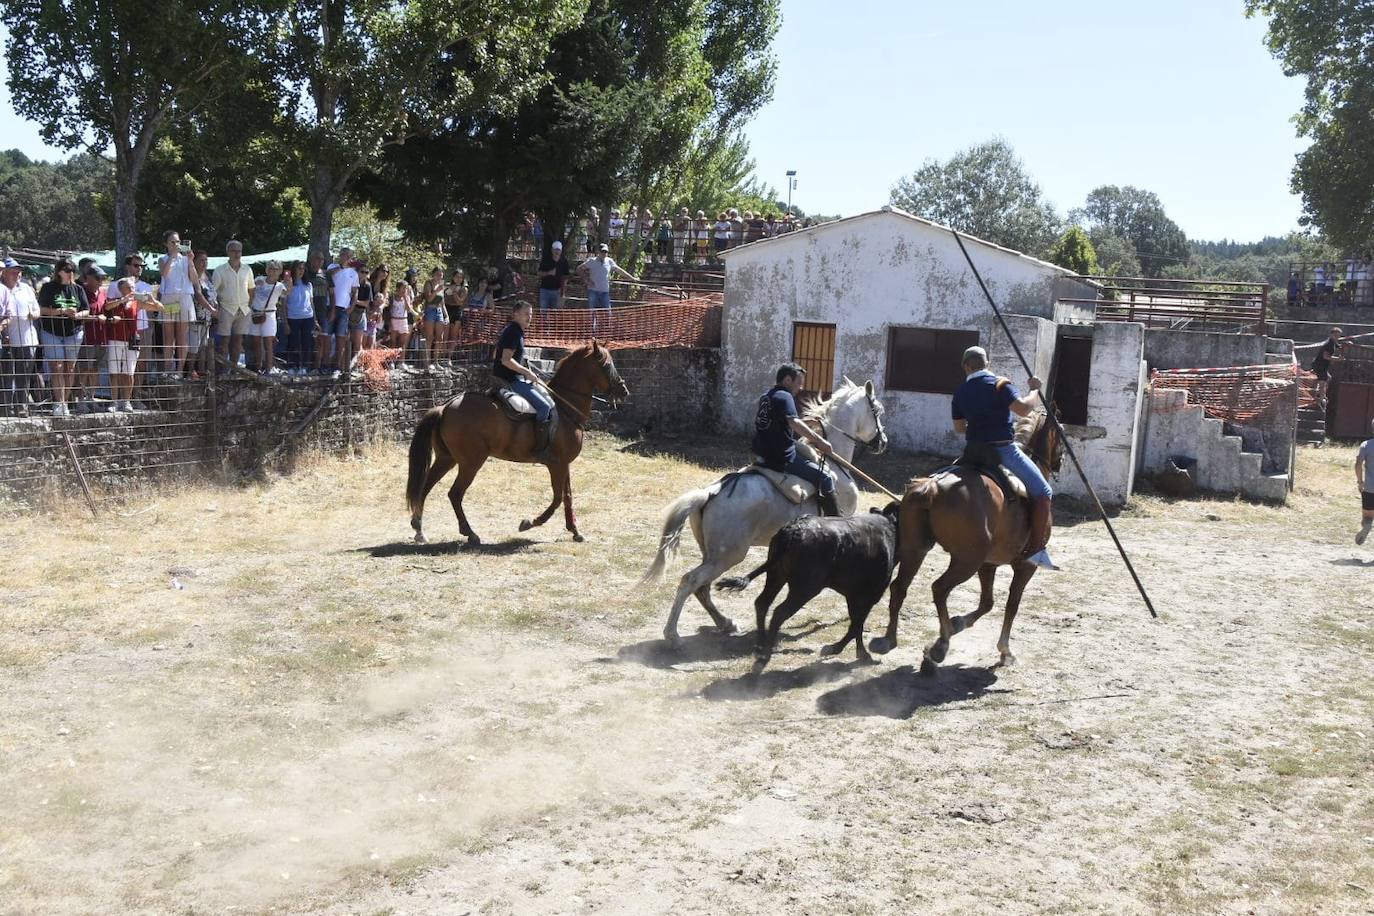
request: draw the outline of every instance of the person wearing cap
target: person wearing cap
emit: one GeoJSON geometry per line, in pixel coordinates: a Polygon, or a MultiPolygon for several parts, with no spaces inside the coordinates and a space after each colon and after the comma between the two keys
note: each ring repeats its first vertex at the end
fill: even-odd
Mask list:
{"type": "Polygon", "coordinates": [[[817,488],[818,513],[823,516],[837,516],[841,514],[837,503],[835,478],[822,465],[799,454],[796,448],[798,437],[807,440],[821,456],[829,456],[833,450],[831,444],[801,421],[795,401],[802,388],[806,370],[797,365],[784,363],[776,372],[774,387],[760,397],[755,417],[752,450],[759,463],[774,471],[794,475],[807,481],[817,488]]]}
{"type": "Polygon", "coordinates": [[[1322,411],[1327,409],[1326,393],[1330,378],[1330,367],[1332,363],[1340,360],[1341,340],[1342,330],[1338,327],[1334,327],[1330,330],[1328,339],[1318,348],[1309,369],[1317,376],[1316,396],[1322,411]]]}
{"type": "Polygon", "coordinates": [[[105,308],[107,294],[105,289],[106,273],[93,262],[85,271],[81,278],[81,283],[86,293],[89,306],[89,317],[84,326],[83,342],[78,354],[77,367],[77,382],[82,394],[75,407],[75,413],[91,413],[97,410],[95,395],[99,380],[99,365],[105,360],[107,342],[105,308]]]}
{"type": "MultiPolygon", "coordinates": [[[[588,259],[579,266],[578,272],[587,287],[588,307],[592,309],[605,309],[608,313],[612,306],[610,287],[611,277],[618,273],[631,280],[637,279],[622,268],[609,255],[609,246],[605,243],[600,243],[595,257],[588,259]]],[[[592,331],[596,330],[596,314],[593,310],[592,331]]]]}
{"type": "Polygon", "coordinates": [[[32,288],[21,281],[21,266],[13,258],[5,258],[0,273],[0,342],[4,342],[0,354],[0,400],[15,416],[28,417],[29,388],[36,369],[36,354],[39,341],[36,322],[39,316],[39,308],[32,288]]]}
{"type": "Polygon", "coordinates": [[[541,312],[551,309],[560,308],[571,269],[563,253],[563,242],[554,240],[551,247],[551,253],[542,258],[539,268],[539,307],[541,312]]]}
{"type": "Polygon", "coordinates": [[[186,364],[190,324],[196,320],[195,297],[199,281],[192,257],[182,250],[179,232],[172,230],[165,234],[166,253],[158,259],[161,277],[158,297],[165,309],[162,315],[162,350],[164,371],[174,380],[180,380],[186,364]]]}
{"type": "Polygon", "coordinates": [[[214,288],[218,311],[219,352],[221,356],[227,355],[230,367],[236,367],[243,349],[243,336],[249,332],[251,321],[251,300],[254,290],[254,277],[251,267],[242,262],[243,247],[241,242],[232,239],[226,246],[228,262],[213,271],[214,288]]]}
{"type": "Polygon", "coordinates": [[[66,258],[57,262],[53,279],[43,286],[38,295],[40,311],[39,328],[40,338],[48,368],[54,403],[53,416],[62,418],[71,414],[67,406],[70,389],[74,381],[74,369],[83,338],[82,321],[89,316],[89,305],[84,288],[76,282],[74,263],[66,258]]]}
{"type": "Polygon", "coordinates": [[[1014,442],[1013,414],[1025,418],[1037,405],[1043,405],[1040,380],[1032,376],[1028,381],[1029,394],[1022,398],[1008,379],[996,377],[988,369],[988,355],[982,347],[967,348],[963,355],[962,365],[967,377],[953,394],[951,410],[956,431],[965,435],[968,444],[987,446],[995,451],[1001,464],[1024,483],[1031,500],[1030,532],[1023,557],[1041,568],[1054,568],[1045,549],[1050,536],[1052,489],[1033,461],[1014,442]]]}

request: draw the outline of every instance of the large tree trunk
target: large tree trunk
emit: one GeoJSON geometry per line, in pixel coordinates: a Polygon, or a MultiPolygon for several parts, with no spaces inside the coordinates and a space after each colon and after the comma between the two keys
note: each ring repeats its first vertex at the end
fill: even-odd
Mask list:
{"type": "Polygon", "coordinates": [[[313,182],[308,195],[311,208],[311,215],[309,231],[309,250],[323,252],[327,261],[334,255],[331,247],[333,214],[341,199],[340,184],[333,164],[320,157],[315,160],[313,182]]]}
{"type": "Polygon", "coordinates": [[[115,186],[114,209],[115,256],[117,264],[122,262],[123,257],[138,250],[137,203],[137,187],[139,174],[143,163],[136,150],[132,150],[123,144],[115,143],[115,186]]]}

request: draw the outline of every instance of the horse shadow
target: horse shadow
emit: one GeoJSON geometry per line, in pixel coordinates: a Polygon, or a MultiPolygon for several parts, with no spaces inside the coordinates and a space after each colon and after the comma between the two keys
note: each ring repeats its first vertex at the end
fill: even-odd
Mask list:
{"type": "Polygon", "coordinates": [[[468,546],[465,539],[443,542],[417,543],[410,541],[400,541],[365,547],[352,548],[349,552],[365,554],[372,558],[385,558],[401,556],[429,557],[465,554],[474,554],[488,556],[506,556],[524,552],[540,544],[536,541],[522,536],[501,541],[468,546]]]}
{"type": "Polygon", "coordinates": [[[744,701],[768,699],[780,693],[835,681],[847,676],[856,668],[861,666],[860,662],[816,661],[799,668],[791,669],[771,669],[757,675],[750,673],[732,678],[723,678],[706,685],[700,693],[703,698],[714,701],[744,701]]]}
{"type": "Polygon", "coordinates": [[[910,665],[904,665],[873,678],[832,690],[818,697],[816,703],[819,713],[832,716],[876,716],[897,719],[908,719],[920,709],[974,700],[988,693],[997,680],[997,671],[984,667],[968,667],[958,664],[939,667],[934,675],[922,675],[910,665]]]}
{"type": "MultiPolygon", "coordinates": [[[[601,659],[610,662],[631,662],[657,669],[671,669],[678,665],[728,660],[752,655],[756,642],[756,637],[753,631],[724,635],[714,626],[704,626],[696,634],[671,641],[664,639],[649,640],[622,646],[614,659],[601,659]]],[[[810,635],[825,627],[824,623],[816,623],[805,629],[782,634],[779,642],[792,642],[810,635]]],[[[779,648],[774,654],[794,653],[806,650],[779,648]]]]}
{"type": "Polygon", "coordinates": [[[1366,568],[1374,566],[1374,559],[1367,560],[1363,560],[1357,557],[1347,557],[1343,558],[1333,559],[1328,562],[1332,565],[1347,567],[1366,568]]]}

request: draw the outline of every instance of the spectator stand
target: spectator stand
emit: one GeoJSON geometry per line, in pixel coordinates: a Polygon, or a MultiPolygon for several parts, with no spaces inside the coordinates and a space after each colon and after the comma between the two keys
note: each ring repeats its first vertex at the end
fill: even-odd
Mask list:
{"type": "Polygon", "coordinates": [[[1289,280],[1285,292],[1285,303],[1292,307],[1319,308],[1323,307],[1362,308],[1374,307],[1374,266],[1369,257],[1350,256],[1336,261],[1296,261],[1289,264],[1289,280]]]}
{"type": "Polygon", "coordinates": [[[1096,321],[1136,322],[1152,328],[1262,334],[1266,332],[1265,313],[1269,284],[1244,282],[1177,280],[1131,277],[1091,276],[1084,278],[1102,285],[1102,299],[1064,298],[1060,302],[1094,308],[1096,321]]]}

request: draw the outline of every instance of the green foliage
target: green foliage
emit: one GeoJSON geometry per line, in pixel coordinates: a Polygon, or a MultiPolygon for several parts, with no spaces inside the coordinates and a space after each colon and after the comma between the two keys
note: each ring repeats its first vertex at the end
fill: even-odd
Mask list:
{"type": "Polygon", "coordinates": [[[5,51],[10,73],[7,82],[18,113],[39,124],[45,141],[69,149],[84,147],[96,153],[114,149],[116,246],[122,250],[135,248],[136,193],[146,158],[156,138],[170,125],[202,105],[209,104],[238,83],[251,35],[260,34],[261,9],[237,0],[203,0],[197,3],[145,3],[98,0],[0,0],[0,11],[11,35],[5,51]]]}
{"type": "Polygon", "coordinates": [[[1045,256],[1059,234],[1062,221],[1043,196],[1040,187],[1029,177],[1022,162],[1007,141],[997,138],[960,152],[944,163],[929,160],[910,176],[899,180],[891,193],[891,203],[905,210],[978,237],[1034,256],[1045,256]]]}
{"type": "Polygon", "coordinates": [[[1081,275],[1095,275],[1100,271],[1095,249],[1089,236],[1081,227],[1073,226],[1065,231],[1050,250],[1047,260],[1081,275]]]}
{"type": "Polygon", "coordinates": [[[106,214],[113,168],[108,161],[90,154],[79,154],[63,162],[51,163],[30,160],[16,149],[0,153],[0,245],[32,247],[53,250],[104,250],[112,243],[111,224],[106,214]]]}
{"type": "Polygon", "coordinates": [[[1286,296],[1286,284],[1290,270],[1296,265],[1341,261],[1340,250],[1323,239],[1304,233],[1295,232],[1283,237],[1267,237],[1255,243],[1242,244],[1231,241],[1190,243],[1192,256],[1188,264],[1175,264],[1166,269],[1163,276],[1174,279],[1211,279],[1269,283],[1271,303],[1282,303],[1286,296]]]}
{"type": "Polygon", "coordinates": [[[1126,239],[1107,230],[1097,229],[1089,232],[1090,241],[1093,243],[1101,274],[1109,276],[1126,277],[1142,277],[1142,269],[1133,245],[1126,239]]]}
{"type": "Polygon", "coordinates": [[[1296,120],[1299,134],[1312,141],[1297,157],[1291,184],[1304,201],[1304,224],[1319,227],[1330,240],[1349,251],[1362,251],[1374,246],[1374,158],[1368,154],[1374,143],[1374,12],[1368,0],[1246,0],[1247,15],[1264,15],[1270,19],[1266,39],[1270,51],[1282,62],[1286,75],[1305,77],[1305,103],[1296,120]]]}
{"type": "Polygon", "coordinates": [[[408,268],[415,267],[425,279],[433,267],[446,267],[444,258],[431,247],[418,244],[408,239],[395,222],[381,218],[375,209],[365,204],[350,204],[339,208],[334,215],[334,252],[346,244],[372,268],[385,264],[391,268],[393,278],[400,279],[408,268]]]}
{"type": "Polygon", "coordinates": [[[1127,240],[1131,245],[1143,276],[1158,277],[1170,265],[1186,263],[1190,255],[1186,235],[1166,214],[1157,194],[1129,186],[1101,186],[1089,193],[1084,207],[1071,213],[1070,220],[1087,227],[1090,232],[1111,233],[1127,240]]]}

